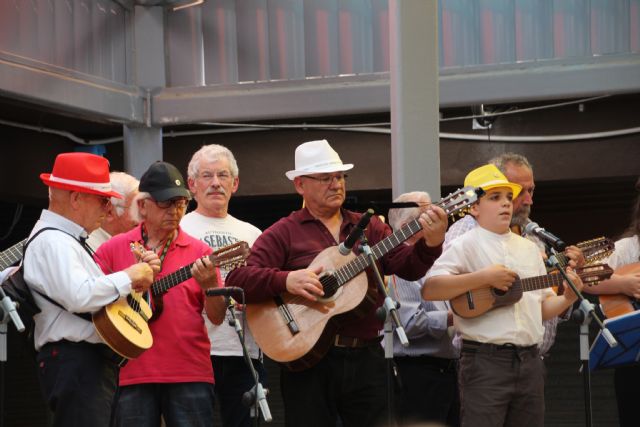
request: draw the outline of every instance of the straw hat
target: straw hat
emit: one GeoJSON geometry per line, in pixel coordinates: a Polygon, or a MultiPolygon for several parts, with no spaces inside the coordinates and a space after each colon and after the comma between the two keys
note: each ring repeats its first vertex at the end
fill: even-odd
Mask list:
{"type": "Polygon", "coordinates": [[[52,173],[42,173],[40,176],[41,180],[48,186],[65,190],[81,192],[99,195],[107,197],[124,198],[121,194],[112,190],[109,173],[109,163],[106,158],[93,154],[81,152],[61,153],[56,158],[54,164],[52,173]]]}
{"type": "Polygon", "coordinates": [[[298,176],[319,173],[329,173],[349,170],[353,168],[353,164],[343,164],[338,154],[329,144],[327,140],[317,140],[306,142],[298,146],[295,151],[295,169],[286,172],[287,178],[291,180],[298,176]]]}

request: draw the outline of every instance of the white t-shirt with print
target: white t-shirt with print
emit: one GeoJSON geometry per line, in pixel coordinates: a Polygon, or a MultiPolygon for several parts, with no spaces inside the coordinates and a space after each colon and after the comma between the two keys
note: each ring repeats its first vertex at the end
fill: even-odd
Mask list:
{"type": "MultiPolygon", "coordinates": [[[[246,241],[251,247],[261,232],[257,227],[228,215],[224,218],[207,217],[194,211],[183,217],[180,224],[181,228],[189,234],[199,239],[211,247],[214,251],[239,241],[246,241]]],[[[237,333],[233,327],[228,324],[230,314],[227,310],[226,317],[222,324],[217,326],[210,322],[204,313],[205,322],[211,343],[211,354],[221,356],[243,356],[242,350],[237,333]]],[[[259,349],[247,325],[244,321],[245,341],[250,357],[259,358],[259,349]]],[[[236,310],[237,316],[242,323],[244,319],[244,313],[236,310]]],[[[228,272],[221,270],[222,276],[226,277],[228,272]]]]}

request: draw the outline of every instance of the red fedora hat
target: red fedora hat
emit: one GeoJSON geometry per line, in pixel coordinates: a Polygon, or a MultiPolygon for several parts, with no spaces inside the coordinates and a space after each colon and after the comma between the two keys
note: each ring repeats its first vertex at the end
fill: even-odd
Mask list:
{"type": "Polygon", "coordinates": [[[109,163],[106,158],[93,154],[81,152],[61,153],[56,158],[52,173],[43,173],[39,176],[47,186],[67,190],[87,193],[110,197],[123,198],[122,195],[112,190],[109,173],[109,163]]]}

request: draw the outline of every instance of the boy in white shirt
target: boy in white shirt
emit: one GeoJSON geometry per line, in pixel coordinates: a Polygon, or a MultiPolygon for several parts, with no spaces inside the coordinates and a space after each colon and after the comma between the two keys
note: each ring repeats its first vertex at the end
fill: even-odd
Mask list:
{"type": "MultiPolygon", "coordinates": [[[[461,389],[461,412],[462,426],[544,426],[544,395],[543,366],[536,347],[542,340],[544,332],[542,321],[560,314],[574,302],[577,296],[569,289],[561,296],[557,296],[550,288],[522,293],[522,298],[517,303],[492,309],[477,317],[467,319],[454,314],[454,324],[463,340],[459,371],[459,382],[461,389]]],[[[481,187],[486,193],[471,208],[470,212],[480,225],[459,238],[436,262],[430,270],[422,290],[422,297],[428,300],[450,300],[469,291],[490,287],[507,292],[517,279],[545,275],[546,271],[542,257],[535,244],[511,232],[509,228],[513,208],[512,201],[521,190],[521,186],[511,182],[493,165],[485,165],[470,172],[465,179],[465,186],[481,187]]],[[[568,269],[571,280],[581,289],[582,283],[578,276],[568,269]]]]}

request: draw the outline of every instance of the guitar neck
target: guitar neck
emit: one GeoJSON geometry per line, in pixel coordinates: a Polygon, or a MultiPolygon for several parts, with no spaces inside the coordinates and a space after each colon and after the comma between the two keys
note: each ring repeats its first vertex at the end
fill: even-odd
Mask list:
{"type": "MultiPolygon", "coordinates": [[[[517,280],[514,282],[514,286],[521,286],[523,291],[529,291],[542,289],[554,286],[560,286],[564,279],[563,274],[547,274],[549,275],[538,276],[517,280]]],[[[612,275],[613,271],[607,264],[597,264],[576,269],[575,272],[580,277],[584,284],[590,286],[598,284],[602,280],[608,279],[612,275]]]]}
{"type": "MultiPolygon", "coordinates": [[[[247,242],[241,241],[220,249],[211,254],[208,258],[213,264],[215,268],[224,268],[229,271],[245,263],[246,258],[250,252],[247,242]]],[[[194,262],[175,271],[159,279],[152,284],[151,288],[153,295],[161,295],[165,293],[173,287],[191,278],[192,278],[191,268],[195,262],[194,262]]]]}
{"type": "Polygon", "coordinates": [[[555,257],[558,262],[559,266],[563,267],[563,268],[567,266],[569,261],[569,258],[563,253],[559,253],[555,255],[555,257]]]}
{"type": "Polygon", "coordinates": [[[23,255],[23,247],[27,240],[28,239],[24,239],[24,240],[16,244],[11,247],[0,253],[0,270],[4,270],[14,264],[18,261],[22,259],[23,255]]]}
{"type": "Polygon", "coordinates": [[[543,289],[555,286],[561,286],[564,277],[560,274],[552,274],[550,275],[546,275],[531,277],[523,279],[516,280],[513,286],[517,286],[518,284],[522,287],[523,291],[530,291],[543,289]]]}
{"type": "MultiPolygon", "coordinates": [[[[418,219],[414,219],[406,224],[402,227],[373,246],[371,250],[374,260],[378,260],[400,244],[414,235],[422,229],[418,219]]],[[[484,193],[483,189],[467,186],[433,204],[442,208],[448,216],[453,215],[465,209],[477,200],[484,193]]],[[[335,271],[333,275],[337,280],[339,286],[341,286],[356,276],[370,265],[370,260],[366,255],[362,254],[335,271]]]]}
{"type": "MultiPolygon", "coordinates": [[[[400,244],[421,230],[421,226],[418,220],[413,220],[394,233],[379,242],[371,248],[374,260],[378,260],[400,244]]],[[[335,271],[334,275],[338,280],[338,284],[341,285],[347,282],[356,276],[370,265],[370,260],[366,255],[362,254],[335,271]]]]}
{"type": "MultiPolygon", "coordinates": [[[[399,245],[420,231],[422,227],[418,219],[414,219],[406,224],[402,227],[373,246],[371,250],[374,260],[378,260],[399,245]]],[[[353,260],[337,270],[334,273],[338,280],[338,284],[341,285],[347,282],[357,275],[370,265],[370,260],[366,255],[362,254],[353,260]]],[[[453,215],[458,209],[447,210],[443,205],[445,200],[434,204],[443,207],[448,215],[453,215]]]]}
{"type": "Polygon", "coordinates": [[[190,264],[179,269],[159,279],[152,284],[151,288],[153,295],[160,295],[166,293],[170,289],[175,286],[176,286],[192,277],[191,268],[193,264],[190,264]]]}

